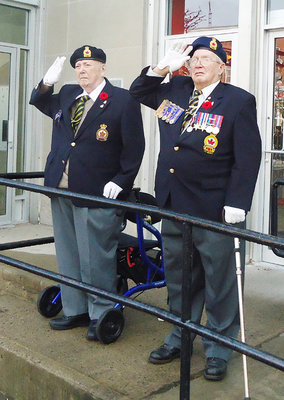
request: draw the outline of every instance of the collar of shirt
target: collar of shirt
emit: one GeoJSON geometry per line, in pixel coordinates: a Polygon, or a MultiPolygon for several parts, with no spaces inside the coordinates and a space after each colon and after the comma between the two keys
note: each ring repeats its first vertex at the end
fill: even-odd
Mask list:
{"type": "Polygon", "coordinates": [[[87,95],[95,102],[99,95],[102,90],[106,84],[105,78],[102,83],[95,89],[90,93],[87,93],[85,90],[76,97],[76,100],[81,97],[85,95],[87,95]]]}
{"type": "MultiPolygon", "coordinates": [[[[218,80],[218,81],[202,89],[202,93],[199,97],[198,106],[198,109],[202,104],[208,97],[216,87],[219,84],[220,80],[218,80]]],[[[196,89],[195,87],[194,89],[196,89]]]]}

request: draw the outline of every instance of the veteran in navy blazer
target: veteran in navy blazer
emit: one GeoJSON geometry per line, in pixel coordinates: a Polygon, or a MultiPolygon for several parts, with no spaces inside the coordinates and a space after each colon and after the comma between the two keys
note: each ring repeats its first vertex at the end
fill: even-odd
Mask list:
{"type": "MultiPolygon", "coordinates": [[[[250,209],[261,158],[261,142],[256,117],[256,104],[254,96],[244,90],[232,85],[221,82],[227,57],[221,43],[216,38],[200,37],[188,49],[185,44],[173,46],[155,68],[147,67],[131,85],[130,93],[142,103],[155,110],[159,119],[160,139],[160,150],[156,172],[155,191],[159,206],[213,221],[232,223],[244,223],[246,214],[250,209]],[[191,76],[173,76],[167,83],[163,83],[165,75],[178,69],[188,60],[191,76]]],[[[233,238],[193,227],[193,237],[195,256],[194,260],[192,288],[192,319],[200,323],[204,303],[207,316],[207,326],[225,335],[236,337],[239,330],[237,287],[235,272],[233,238]]],[[[163,241],[165,249],[165,268],[170,310],[180,316],[181,305],[182,225],[165,219],[162,226],[163,241]]],[[[228,361],[231,356],[231,351],[213,342],[203,339],[207,361],[204,378],[211,380],[221,380],[225,375],[228,361]]],[[[162,346],[151,353],[149,361],[156,364],[168,362],[180,355],[180,329],[175,327],[162,346]]],[[[242,254],[244,260],[244,248],[242,243],[242,254]]]]}
{"type": "MultiPolygon", "coordinates": [[[[54,86],[60,79],[65,57],[58,57],[49,69],[42,80],[32,92],[30,103],[53,120],[51,151],[48,156],[45,169],[45,186],[66,189],[74,192],[116,199],[118,195],[123,199],[132,187],[143,157],[144,147],[144,138],[140,104],[125,90],[114,86],[105,78],[106,68],[106,56],[103,50],[89,45],[85,45],[74,51],[70,59],[71,66],[74,68],[78,84],[65,84],[57,94],[53,94],[54,86]]],[[[119,233],[123,216],[121,211],[111,208],[103,208],[92,202],[76,199],[69,200],[62,197],[51,198],[54,232],[58,267],[60,273],[115,293],[117,277],[116,264],[116,253],[119,233]]],[[[104,312],[113,306],[112,302],[63,285],[61,289],[64,316],[50,320],[51,329],[62,330],[89,325],[87,339],[96,340],[96,322],[104,312]]]]}

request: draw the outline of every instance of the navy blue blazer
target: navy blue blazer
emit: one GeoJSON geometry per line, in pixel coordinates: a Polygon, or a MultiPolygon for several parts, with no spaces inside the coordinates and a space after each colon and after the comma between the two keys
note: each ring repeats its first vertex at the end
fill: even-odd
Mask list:
{"type": "MultiPolygon", "coordinates": [[[[159,118],[160,138],[160,150],[156,172],[155,191],[159,206],[164,207],[170,195],[172,210],[211,220],[222,221],[222,210],[225,205],[246,210],[250,209],[261,158],[261,142],[256,119],[256,106],[254,96],[244,90],[229,84],[219,83],[210,96],[210,109],[200,107],[198,111],[204,113],[210,113],[223,116],[223,121],[217,137],[219,143],[212,154],[204,152],[204,139],[209,135],[205,130],[199,129],[184,133],[180,136],[184,112],[174,124],[168,123],[159,118]]],[[[172,78],[169,83],[162,84],[163,78],[146,76],[148,66],[133,83],[130,88],[130,93],[143,104],[156,110],[165,98],[185,109],[194,88],[193,80],[189,77],[177,76],[172,78]]]]}
{"type": "MultiPolygon", "coordinates": [[[[87,114],[75,137],[71,124],[70,110],[77,96],[83,91],[79,85],[64,85],[58,94],[53,94],[53,86],[46,93],[41,93],[42,82],[34,89],[31,95],[30,104],[34,105],[42,112],[53,119],[53,126],[51,150],[47,158],[45,170],[45,185],[52,187],[57,187],[60,181],[68,159],[69,164],[68,187],[70,191],[92,195],[102,195],[105,184],[111,180],[125,190],[131,189],[141,163],[144,151],[144,136],[140,104],[131,96],[127,90],[115,87],[107,80],[103,91],[108,95],[107,99],[98,98],[87,114]]],[[[80,200],[72,200],[76,206],[90,206],[90,204],[80,200]]]]}

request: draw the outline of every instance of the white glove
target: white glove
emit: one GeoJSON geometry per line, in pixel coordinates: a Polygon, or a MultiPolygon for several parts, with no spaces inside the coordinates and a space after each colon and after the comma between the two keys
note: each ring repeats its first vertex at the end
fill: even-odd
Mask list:
{"type": "Polygon", "coordinates": [[[118,195],[123,189],[119,186],[113,182],[109,181],[104,187],[103,194],[104,197],[112,199],[116,199],[118,195]]]}
{"type": "Polygon", "coordinates": [[[158,63],[157,67],[162,70],[163,69],[167,67],[169,67],[171,73],[177,70],[182,67],[185,62],[191,58],[188,55],[192,49],[192,46],[185,47],[188,45],[187,41],[182,41],[184,42],[178,42],[172,45],[163,59],[158,63]]]}
{"type": "Polygon", "coordinates": [[[65,55],[61,57],[57,57],[53,64],[50,67],[46,73],[43,79],[43,84],[48,86],[52,86],[57,83],[60,79],[63,68],[64,63],[66,59],[65,55]]]}
{"type": "Polygon", "coordinates": [[[238,223],[244,221],[245,219],[246,213],[245,215],[245,210],[233,207],[228,206],[224,206],[225,215],[224,216],[225,222],[231,224],[229,223],[235,224],[233,223],[238,223]]]}

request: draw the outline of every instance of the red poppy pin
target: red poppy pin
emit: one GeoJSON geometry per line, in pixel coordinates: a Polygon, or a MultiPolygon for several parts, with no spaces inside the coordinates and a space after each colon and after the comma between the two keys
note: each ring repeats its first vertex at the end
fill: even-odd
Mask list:
{"type": "Polygon", "coordinates": [[[211,100],[206,100],[202,105],[202,106],[204,109],[208,109],[211,108],[214,103],[214,102],[209,101],[211,100]]]}
{"type": "Polygon", "coordinates": [[[103,100],[107,100],[109,96],[108,95],[106,92],[101,92],[99,96],[100,99],[103,100]]]}

